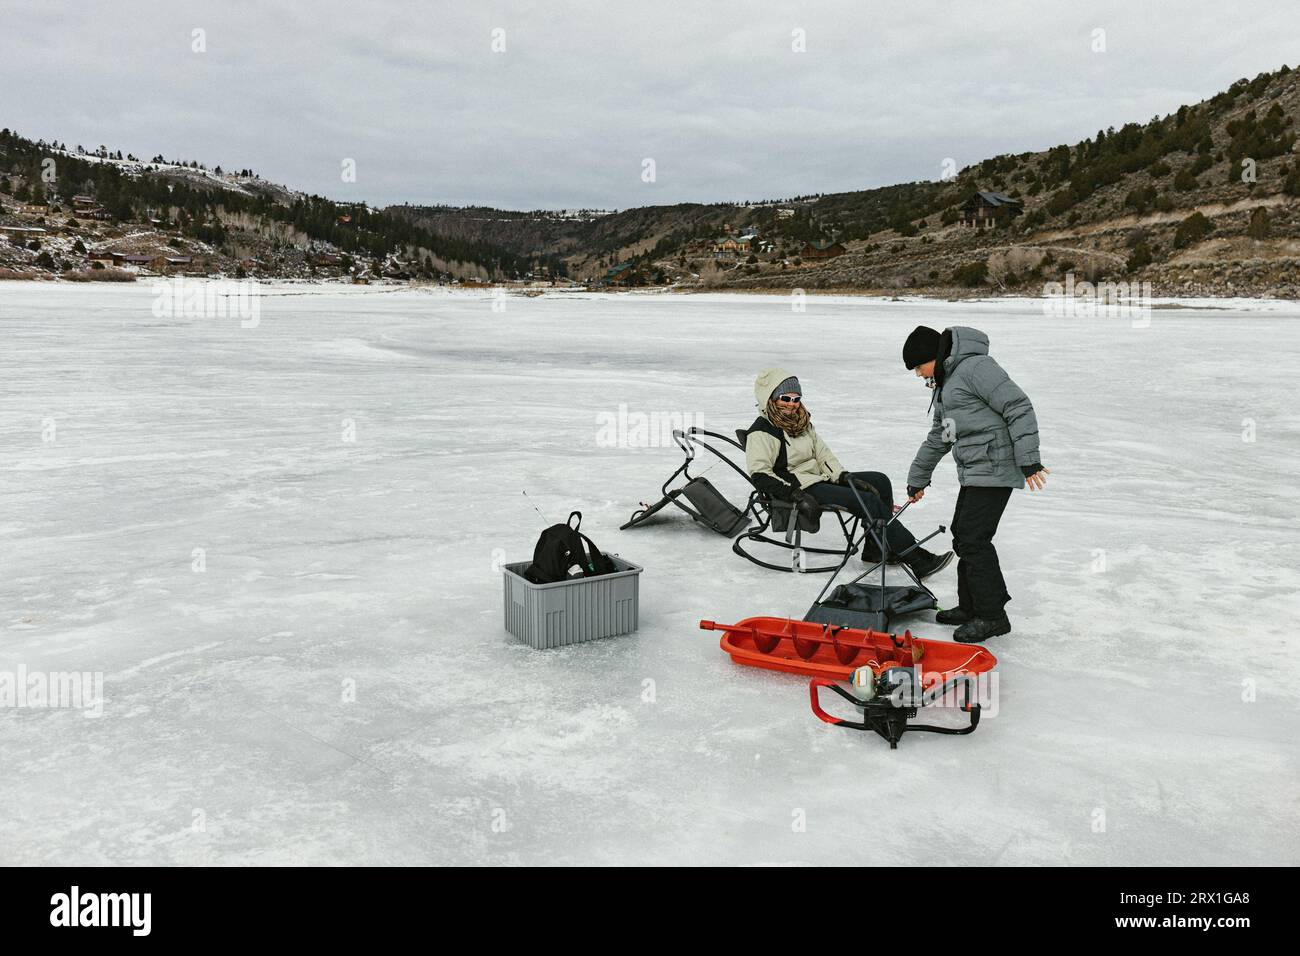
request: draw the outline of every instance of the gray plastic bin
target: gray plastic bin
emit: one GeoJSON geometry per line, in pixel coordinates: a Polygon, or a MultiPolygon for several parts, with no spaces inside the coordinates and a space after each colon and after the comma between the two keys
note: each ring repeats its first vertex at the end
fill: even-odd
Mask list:
{"type": "Polygon", "coordinates": [[[635,631],[638,627],[640,567],[615,555],[608,555],[616,567],[615,573],[592,578],[579,578],[547,584],[533,584],[522,575],[532,562],[510,563],[503,568],[505,626],[509,633],[534,648],[543,649],[574,644],[635,631]]]}

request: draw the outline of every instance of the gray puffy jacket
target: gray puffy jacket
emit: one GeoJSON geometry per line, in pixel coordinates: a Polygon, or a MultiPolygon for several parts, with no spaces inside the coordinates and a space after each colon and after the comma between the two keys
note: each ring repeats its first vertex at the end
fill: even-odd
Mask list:
{"type": "Polygon", "coordinates": [[[929,434],[918,451],[906,479],[910,488],[928,487],[934,468],[952,448],[962,486],[1024,488],[1023,466],[1040,464],[1038,428],[1032,402],[988,353],[988,335],[969,327],[952,327],[952,347],[943,364],[944,378],[941,390],[935,395],[933,424],[929,434]]]}

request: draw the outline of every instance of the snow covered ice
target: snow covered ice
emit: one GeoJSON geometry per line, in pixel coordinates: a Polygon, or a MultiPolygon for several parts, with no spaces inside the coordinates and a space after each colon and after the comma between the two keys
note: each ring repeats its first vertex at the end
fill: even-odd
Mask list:
{"type": "MultiPolygon", "coordinates": [[[[0,864],[953,863],[960,864],[1300,864],[1297,623],[1300,433],[1290,372],[1300,364],[1300,306],[1234,301],[1155,311],[1149,329],[1118,318],[1047,318],[1037,301],[942,302],[810,297],[803,315],[784,296],[555,295],[494,301],[489,293],[282,286],[265,289],[256,328],[232,318],[156,318],[151,287],[0,283],[3,473],[0,671],[102,673],[102,716],[36,705],[0,708],[0,864]],[[724,433],[752,422],[754,373],[776,363],[798,374],[818,429],[848,468],[885,470],[899,489],[928,424],[928,393],[898,360],[901,339],[917,323],[985,329],[994,355],[1035,401],[1050,480],[1044,494],[1015,493],[997,538],[1011,593],[1012,634],[989,642],[1000,661],[998,711],[967,738],[909,734],[893,753],[880,738],[823,725],[809,711],[806,678],[735,667],[697,622],[769,614],[801,617],[825,579],[764,571],[731,554],[728,541],[677,515],[626,533],[616,530],[680,461],[678,449],[597,441],[602,415],[687,413],[724,433]],[[500,563],[528,559],[538,532],[577,508],[596,543],[644,566],[638,633],[556,651],[535,651],[509,640],[502,623],[500,563]]],[[[958,488],[950,458],[907,523],[920,534],[949,521],[958,488]]],[[[952,567],[929,582],[946,605],[956,593],[952,567]]],[[[920,616],[907,622],[919,636],[947,638],[952,632],[920,616]]],[[[737,499],[741,488],[716,467],[708,476],[737,499]]]]}

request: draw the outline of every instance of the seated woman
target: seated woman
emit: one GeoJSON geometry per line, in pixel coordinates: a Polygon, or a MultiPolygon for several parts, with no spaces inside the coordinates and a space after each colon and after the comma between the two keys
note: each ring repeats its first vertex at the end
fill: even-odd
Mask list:
{"type": "MultiPolygon", "coordinates": [[[[756,487],[768,497],[798,504],[810,498],[818,504],[839,506],[865,519],[887,518],[893,514],[892,486],[887,476],[878,472],[847,472],[814,429],[797,379],[781,369],[771,368],[760,373],[755,383],[755,399],[761,413],[746,434],[746,467],[756,487]],[[850,480],[858,484],[857,496],[849,486],[850,480]]],[[[903,560],[920,579],[944,568],[953,557],[951,550],[940,556],[917,546],[903,560]]],[[[897,520],[888,526],[886,536],[891,551],[897,554],[913,546],[917,539],[897,520]]],[[[880,556],[875,543],[868,534],[862,559],[873,564],[880,556]]]]}

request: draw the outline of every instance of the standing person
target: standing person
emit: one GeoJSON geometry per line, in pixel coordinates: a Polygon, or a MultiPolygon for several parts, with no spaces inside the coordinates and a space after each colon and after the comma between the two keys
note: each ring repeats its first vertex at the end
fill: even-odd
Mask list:
{"type": "Polygon", "coordinates": [[[952,327],[941,333],[921,325],[909,335],[903,347],[904,365],[933,388],[931,430],[915,457],[908,476],[908,497],[914,503],[922,498],[939,461],[953,448],[961,487],[950,529],[958,559],[958,607],[937,612],[938,623],[959,625],[953,639],[966,644],[1009,633],[1011,626],[1005,612],[1008,595],[993,538],[1012,491],[1028,484],[1033,491],[1043,489],[1049,470],[1041,466],[1037,420],[1031,401],[989,354],[987,334],[969,327],[952,327]]]}
{"type": "MultiPolygon", "coordinates": [[[[755,486],[767,496],[818,509],[819,504],[840,506],[865,519],[893,516],[893,489],[887,476],[878,472],[847,472],[817,433],[803,400],[799,380],[782,369],[771,368],[759,373],[753,390],[760,414],[745,436],[746,466],[755,486]],[[851,480],[858,485],[858,495],[848,486],[851,480]]],[[[918,546],[902,559],[919,579],[938,572],[952,560],[952,551],[939,556],[918,546]]],[[[891,551],[899,554],[917,543],[915,537],[897,520],[889,524],[885,537],[891,551]]],[[[868,534],[862,559],[872,564],[881,558],[874,542],[868,534]]]]}

